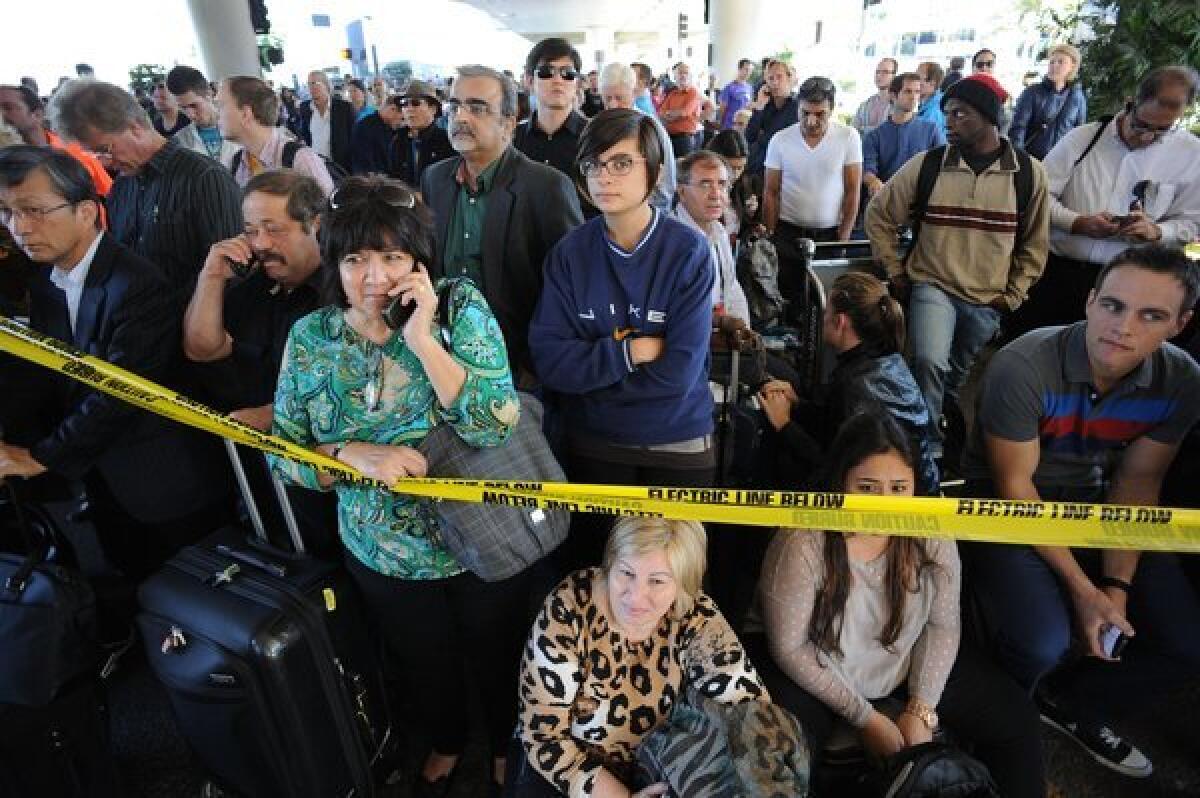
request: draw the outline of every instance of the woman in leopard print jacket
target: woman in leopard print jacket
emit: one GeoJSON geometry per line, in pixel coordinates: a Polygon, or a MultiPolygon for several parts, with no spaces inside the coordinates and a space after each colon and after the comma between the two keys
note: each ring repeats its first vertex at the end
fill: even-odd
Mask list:
{"type": "MultiPolygon", "coordinates": [[[[674,704],[689,686],[709,697],[732,704],[770,698],[731,627],[709,597],[700,592],[705,563],[706,535],[700,523],[654,519],[623,519],[616,524],[607,543],[602,567],[573,572],[549,595],[532,630],[522,664],[517,742],[509,760],[509,795],[530,798],[560,795],[629,798],[634,753],[641,740],[668,717],[674,704]]],[[[657,784],[632,795],[637,798],[660,795],[666,787],[657,784]]]]}

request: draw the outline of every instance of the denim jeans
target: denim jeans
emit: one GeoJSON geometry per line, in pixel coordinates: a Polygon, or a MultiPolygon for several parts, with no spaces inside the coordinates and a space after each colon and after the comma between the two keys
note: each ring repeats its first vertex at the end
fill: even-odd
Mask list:
{"type": "MultiPolygon", "coordinates": [[[[1070,597],[1050,567],[1032,547],[975,543],[960,545],[966,570],[965,585],[976,601],[987,638],[1000,664],[1024,687],[1031,689],[1045,679],[1051,691],[1076,713],[1100,716],[1146,703],[1151,694],[1169,689],[1200,671],[1200,595],[1188,581],[1177,554],[1145,551],[1139,560],[1127,606],[1128,619],[1137,632],[1117,664],[1089,657],[1071,658],[1075,614],[1070,597]]],[[[1097,579],[1102,573],[1101,551],[1076,549],[1072,551],[1089,578],[1097,579]]]]}
{"type": "Polygon", "coordinates": [[[931,417],[936,428],[942,415],[944,396],[957,401],[958,392],[979,352],[994,336],[1000,325],[1000,313],[989,306],[974,304],[950,295],[929,283],[914,283],[908,309],[908,325],[913,374],[926,402],[931,417]]]}

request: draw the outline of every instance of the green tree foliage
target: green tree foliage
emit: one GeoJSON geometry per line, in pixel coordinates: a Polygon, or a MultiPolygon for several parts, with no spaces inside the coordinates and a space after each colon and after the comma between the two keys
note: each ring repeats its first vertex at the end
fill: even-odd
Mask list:
{"type": "Polygon", "coordinates": [[[163,65],[141,63],[129,69],[130,88],[134,90],[141,89],[148,93],[152,90],[156,82],[165,80],[166,69],[163,65]]]}
{"type": "MultiPolygon", "coordinates": [[[[1053,40],[1072,40],[1082,51],[1081,77],[1089,102],[1089,113],[1094,117],[1119,110],[1135,93],[1139,80],[1153,68],[1166,65],[1200,65],[1200,2],[1196,0],[1092,0],[1060,9],[1046,8],[1050,3],[1040,3],[1043,27],[1053,40]]],[[[1200,109],[1192,108],[1189,120],[1193,126],[1200,122],[1200,109]]]]}

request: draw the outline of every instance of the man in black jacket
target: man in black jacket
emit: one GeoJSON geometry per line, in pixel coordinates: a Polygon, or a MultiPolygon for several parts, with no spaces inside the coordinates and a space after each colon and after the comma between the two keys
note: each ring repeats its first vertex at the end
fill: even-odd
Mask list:
{"type": "Polygon", "coordinates": [[[315,70],[309,73],[307,83],[312,99],[302,102],[299,109],[300,119],[300,136],[321,155],[337,163],[349,174],[353,169],[352,146],[352,135],[356,114],[351,104],[335,94],[328,76],[323,71],[315,70]]]}
{"type": "Polygon", "coordinates": [[[108,229],[113,239],[157,266],[182,310],[212,244],[241,232],[240,191],[227,165],[183,148],[176,139],[165,139],[157,132],[134,97],[118,86],[98,81],[70,81],[57,91],[49,106],[51,122],[58,131],[97,155],[105,167],[119,173],[108,196],[108,229]]]}
{"type": "MultiPolygon", "coordinates": [[[[199,433],[48,370],[8,358],[0,361],[5,391],[0,407],[6,438],[0,445],[0,476],[36,477],[48,472],[86,484],[91,516],[107,559],[132,581],[140,581],[182,545],[216,528],[231,513],[227,481],[199,433]]],[[[70,156],[47,149],[21,146],[0,152],[0,219],[31,259],[47,268],[37,270],[30,287],[30,327],[155,382],[172,382],[179,349],[180,319],[161,270],[113,240],[99,225],[100,203],[87,172],[70,156]]],[[[119,617],[104,617],[113,632],[129,623],[129,605],[119,617]]]]}
{"type": "Polygon", "coordinates": [[[390,98],[389,102],[400,110],[404,124],[391,141],[391,176],[396,177],[415,187],[419,185],[424,171],[433,164],[454,156],[456,152],[451,146],[446,130],[434,122],[441,113],[441,106],[435,90],[430,83],[413,79],[401,95],[390,98]]]}
{"type": "Polygon", "coordinates": [[[510,145],[516,121],[517,100],[515,84],[501,73],[481,65],[460,67],[446,108],[449,115],[451,144],[460,155],[429,167],[421,181],[421,192],[433,210],[437,227],[437,252],[430,276],[468,276],[481,288],[501,326],[515,379],[522,388],[537,384],[528,352],[528,325],[543,285],[542,271],[544,256],[565,233],[583,221],[575,187],[567,177],[551,167],[532,162],[510,145]]]}

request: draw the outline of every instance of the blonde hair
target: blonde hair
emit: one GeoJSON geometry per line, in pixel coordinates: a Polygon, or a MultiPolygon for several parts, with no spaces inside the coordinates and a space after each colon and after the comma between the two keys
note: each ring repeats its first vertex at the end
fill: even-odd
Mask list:
{"type": "Polygon", "coordinates": [[[606,578],[617,558],[624,555],[638,556],[661,550],[665,553],[678,589],[672,609],[676,617],[682,617],[692,610],[696,599],[701,593],[703,576],[706,568],[706,554],[707,536],[703,525],[695,521],[671,520],[655,518],[621,518],[614,524],[606,544],[602,565],[606,578]]]}
{"type": "Polygon", "coordinates": [[[1077,77],[1079,72],[1081,61],[1081,54],[1078,48],[1066,43],[1061,43],[1051,48],[1047,55],[1047,59],[1059,54],[1064,55],[1071,59],[1073,66],[1071,71],[1067,77],[1067,82],[1073,82],[1077,77]]]}

